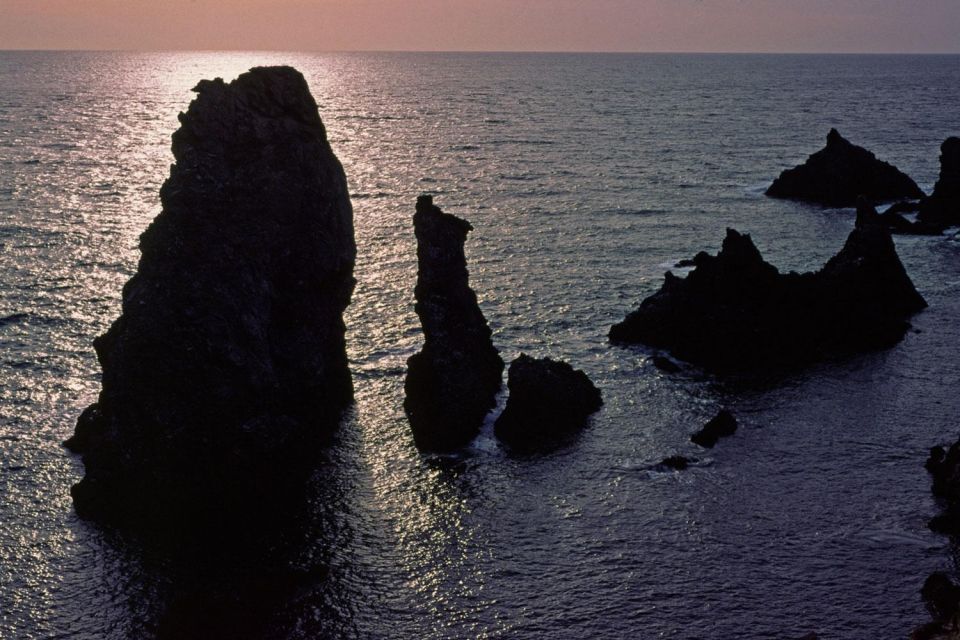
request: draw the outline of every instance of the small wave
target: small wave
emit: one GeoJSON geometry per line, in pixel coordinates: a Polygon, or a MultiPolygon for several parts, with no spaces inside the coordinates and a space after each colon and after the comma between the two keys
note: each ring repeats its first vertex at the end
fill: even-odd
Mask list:
{"type": "Polygon", "coordinates": [[[350,198],[354,200],[367,199],[372,199],[387,198],[392,196],[393,194],[386,192],[376,192],[370,193],[363,192],[359,193],[351,194],[350,198]]]}
{"type": "Polygon", "coordinates": [[[360,379],[375,379],[404,376],[406,372],[406,367],[388,367],[386,368],[374,368],[362,370],[354,370],[353,373],[354,377],[360,379]]]}
{"type": "Polygon", "coordinates": [[[15,313],[4,317],[0,318],[0,327],[19,323],[29,318],[30,314],[26,313],[15,313]]]}
{"type": "Polygon", "coordinates": [[[79,148],[78,144],[70,143],[46,143],[39,145],[41,148],[57,150],[64,151],[71,150],[75,150],[79,148]]]}
{"type": "Polygon", "coordinates": [[[497,140],[491,141],[491,144],[496,145],[505,145],[509,144],[522,145],[554,145],[556,141],[550,140],[542,140],[520,139],[505,139],[503,140],[497,140]]]}
{"type": "Polygon", "coordinates": [[[455,151],[475,151],[480,150],[480,147],[476,145],[455,145],[450,147],[450,150],[455,151]]]}
{"type": "Polygon", "coordinates": [[[611,213],[618,215],[641,216],[652,215],[659,215],[667,213],[667,210],[659,209],[637,208],[639,209],[619,209],[608,211],[611,213]]]}

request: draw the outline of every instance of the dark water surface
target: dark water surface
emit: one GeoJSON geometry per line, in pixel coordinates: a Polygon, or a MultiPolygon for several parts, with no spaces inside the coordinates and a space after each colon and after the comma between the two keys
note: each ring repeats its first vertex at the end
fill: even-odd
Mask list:
{"type": "Polygon", "coordinates": [[[179,610],[204,609],[207,590],[231,592],[232,573],[212,577],[142,553],[132,543],[77,519],[67,491],[83,467],[59,445],[98,390],[99,369],[90,343],[118,315],[120,289],[137,266],[136,237],[159,211],[158,190],[168,171],[170,135],[199,78],[235,75],[257,64],[292,63],[306,74],[351,185],[359,249],[356,292],[346,320],[357,402],[316,480],[312,525],[300,551],[330,569],[279,598],[236,596],[245,615],[264,624],[270,637],[447,638],[789,638],[815,630],[827,639],[902,638],[926,616],[917,592],[928,572],[950,566],[946,540],[928,532],[924,523],[935,511],[922,461],[929,446],[956,438],[960,411],[960,243],[951,238],[897,238],[901,258],[931,307],[915,318],[915,329],[898,347],[744,389],[692,375],[666,376],[651,366],[648,351],[607,346],[606,330],[658,286],[666,267],[703,249],[716,251],[728,225],[751,234],[770,262],[787,269],[812,269],[840,249],[854,214],[765,199],[761,190],[779,172],[822,146],[830,126],[903,169],[928,190],[937,177],[939,143],[960,131],[960,57],[864,56],[0,53],[0,638],[147,638],[179,610]],[[432,192],[443,209],[469,218],[476,228],[467,246],[472,279],[505,360],[522,352],[563,358],[586,370],[604,392],[606,405],[576,442],[548,456],[509,458],[487,430],[463,458],[439,460],[417,454],[401,406],[405,361],[421,343],[412,294],[416,270],[411,215],[420,192],[432,192]],[[722,405],[741,417],[742,429],[710,451],[698,450],[687,437],[722,405]],[[684,473],[653,473],[649,467],[673,452],[702,460],[684,473]]]}

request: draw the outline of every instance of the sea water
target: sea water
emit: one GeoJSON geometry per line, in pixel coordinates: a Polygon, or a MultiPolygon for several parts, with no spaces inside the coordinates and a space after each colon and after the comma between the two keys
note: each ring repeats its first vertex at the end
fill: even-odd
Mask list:
{"type": "Polygon", "coordinates": [[[841,248],[854,213],[765,198],[762,190],[781,171],[822,147],[830,127],[910,174],[928,191],[937,178],[939,143],[960,131],[960,56],[158,53],[0,52],[0,638],[139,638],[153,635],[190,600],[202,611],[208,582],[150,556],[122,536],[76,518],[68,488],[82,477],[83,464],[60,445],[99,389],[99,368],[90,342],[119,314],[120,288],[136,269],[138,236],[159,211],[158,191],[171,164],[170,137],[198,79],[233,76],[255,65],[292,64],[305,73],[349,180],[358,242],[357,287],[345,321],[357,399],[316,477],[311,508],[318,524],[301,543],[329,572],[278,601],[235,603],[276,638],[788,638],[816,631],[825,639],[901,638],[927,617],[918,593],[927,573],[953,567],[946,539],[928,532],[926,522],[937,510],[922,463],[930,446],[957,439],[960,404],[960,242],[949,236],[896,238],[902,262],[931,307],[914,318],[914,329],[893,349],[809,368],[786,378],[735,386],[691,370],[669,376],[652,367],[650,350],[609,346],[606,331],[658,287],[675,261],[719,248],[726,226],[750,233],[765,257],[782,270],[813,270],[841,248]],[[505,360],[522,353],[561,358],[586,371],[602,390],[606,404],[576,441],[543,456],[515,457],[502,450],[487,428],[468,451],[449,459],[424,456],[416,451],[402,408],[405,361],[423,341],[413,305],[417,255],[410,216],[420,193],[475,225],[466,247],[471,279],[505,360]],[[688,437],[722,406],[735,412],[742,427],[712,450],[699,450],[688,437]],[[699,458],[687,472],[658,472],[652,467],[671,453],[699,458]]]}

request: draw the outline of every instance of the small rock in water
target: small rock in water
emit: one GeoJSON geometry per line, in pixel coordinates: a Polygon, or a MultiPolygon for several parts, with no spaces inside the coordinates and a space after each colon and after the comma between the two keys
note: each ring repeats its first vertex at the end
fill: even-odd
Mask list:
{"type": "Polygon", "coordinates": [[[508,381],[509,395],[506,407],[495,423],[495,434],[505,443],[516,449],[531,449],[554,444],[579,430],[585,423],[589,415],[597,411],[602,405],[601,392],[596,388],[583,371],[573,369],[568,363],[547,358],[538,359],[522,354],[509,366],[508,381]]]}
{"type": "Polygon", "coordinates": [[[686,470],[691,462],[696,462],[696,459],[690,459],[684,456],[678,455],[670,456],[661,461],[656,467],[660,469],[671,470],[686,470]]]}
{"type": "Polygon", "coordinates": [[[691,441],[701,446],[708,448],[714,447],[720,438],[731,436],[736,432],[737,426],[737,422],[734,416],[728,410],[721,410],[715,417],[706,423],[702,429],[691,436],[691,441]]]}

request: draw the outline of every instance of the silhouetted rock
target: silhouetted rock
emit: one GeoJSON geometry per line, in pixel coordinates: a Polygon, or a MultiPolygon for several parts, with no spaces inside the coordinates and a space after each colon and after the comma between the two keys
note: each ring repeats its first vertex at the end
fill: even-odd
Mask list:
{"type": "Polygon", "coordinates": [[[910,636],[911,640],[960,640],[960,588],[945,574],[941,572],[935,572],[928,577],[921,590],[921,595],[932,618],[931,622],[914,630],[910,636]]]}
{"type": "Polygon", "coordinates": [[[638,343],[669,350],[672,355],[715,372],[724,373],[785,369],[847,354],[888,347],[899,341],[909,327],[908,316],[927,306],[905,272],[888,232],[881,225],[869,224],[853,229],[841,251],[818,272],[780,274],[776,268],[765,262],[749,237],[729,228],[721,251],[716,257],[702,252],[695,257],[697,267],[684,279],[667,272],[662,288],[642,302],[639,308],[609,330],[611,342],[638,343]]]}
{"type": "Polygon", "coordinates": [[[923,200],[918,214],[918,220],[924,222],[945,227],[960,225],[960,138],[950,137],[941,146],[941,154],[940,159],[941,165],[939,178],[930,197],[923,200]]]}
{"type": "Polygon", "coordinates": [[[943,511],[929,521],[929,527],[932,531],[945,535],[955,536],[960,535],[960,441],[953,443],[949,448],[941,447],[933,447],[924,467],[930,472],[932,479],[932,492],[940,501],[943,511]]]}
{"type": "Polygon", "coordinates": [[[946,500],[960,502],[960,441],[952,444],[949,448],[941,447],[932,448],[924,467],[930,472],[932,478],[932,490],[935,495],[946,500]]]}
{"type": "Polygon", "coordinates": [[[737,428],[737,422],[734,416],[728,410],[720,410],[717,415],[705,424],[703,428],[691,436],[691,441],[703,447],[710,448],[716,445],[720,438],[734,435],[737,428]]]}
{"type": "Polygon", "coordinates": [[[858,196],[864,196],[874,203],[901,199],[922,198],[924,194],[913,180],[893,166],[876,158],[874,154],[845,140],[835,129],[831,129],[827,137],[827,144],[825,148],[811,155],[803,165],[783,171],[767,190],[766,195],[777,198],[795,199],[835,207],[853,206],[858,196]]]}
{"type": "Polygon", "coordinates": [[[190,527],[278,506],[302,484],[313,465],[314,445],[332,432],[342,411],[352,401],[352,385],[345,349],[342,313],[352,297],[355,253],[351,207],[343,168],[331,150],[314,100],[302,75],[290,67],[256,68],[229,83],[202,80],[171,145],[176,162],[160,193],[163,209],[140,238],[141,257],[137,273],[123,288],[122,314],[94,344],[103,372],[99,401],[84,411],[67,446],[82,452],[87,474],[71,491],[79,515],[112,521],[190,527]]]}
{"type": "Polygon", "coordinates": [[[522,354],[509,366],[508,379],[509,396],[505,409],[495,423],[496,436],[512,447],[520,449],[536,448],[553,444],[574,433],[584,426],[589,415],[597,411],[602,405],[601,392],[596,388],[583,371],[573,369],[568,363],[547,358],[538,359],[522,354]]]}
{"type": "Polygon", "coordinates": [[[476,296],[469,286],[464,247],[466,237],[472,226],[465,220],[443,212],[433,204],[431,196],[421,196],[417,202],[414,224],[418,245],[418,278],[415,291],[417,312],[422,324],[424,336],[423,350],[409,358],[405,384],[406,398],[404,404],[417,446],[422,450],[449,451],[465,446],[477,435],[486,415],[495,405],[497,393],[501,386],[504,364],[491,340],[491,331],[478,305],[476,296]]]}
{"type": "Polygon", "coordinates": [[[857,219],[856,226],[862,226],[868,224],[875,224],[883,226],[892,234],[913,235],[941,235],[943,231],[943,226],[918,221],[912,222],[896,211],[904,209],[895,205],[882,213],[877,213],[876,208],[861,196],[857,202],[857,219]]]}

